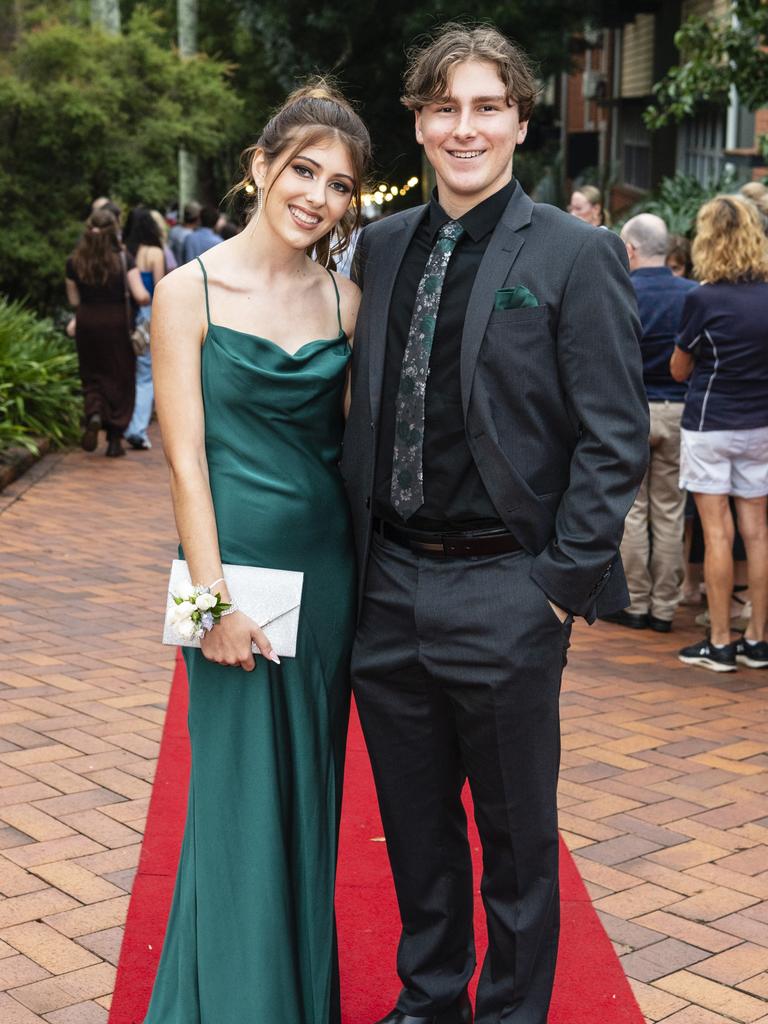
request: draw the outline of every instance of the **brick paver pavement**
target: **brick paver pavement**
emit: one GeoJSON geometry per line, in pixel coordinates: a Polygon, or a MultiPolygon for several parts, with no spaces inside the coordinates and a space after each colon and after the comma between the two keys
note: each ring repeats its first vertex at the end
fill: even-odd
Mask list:
{"type": "MultiPolygon", "coordinates": [[[[132,879],[137,862],[173,663],[173,651],[158,644],[167,568],[176,545],[162,457],[157,448],[118,460],[78,453],[51,456],[0,496],[0,1016],[3,1024],[105,1024],[132,879]]],[[[563,766],[560,790],[561,826],[648,1020],[679,1024],[768,1024],[768,673],[745,670],[725,677],[680,665],[673,652],[697,631],[679,630],[667,637],[599,624],[590,629],[577,625],[563,695],[563,766]]]]}

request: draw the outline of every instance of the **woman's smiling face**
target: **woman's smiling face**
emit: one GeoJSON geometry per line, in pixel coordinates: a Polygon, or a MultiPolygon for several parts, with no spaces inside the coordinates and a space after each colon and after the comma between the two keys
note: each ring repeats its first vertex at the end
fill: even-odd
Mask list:
{"type": "Polygon", "coordinates": [[[291,247],[303,250],[313,245],[334,229],[349,208],[355,186],[354,168],[347,146],[335,139],[316,142],[301,148],[282,170],[283,160],[279,155],[276,159],[274,168],[267,166],[265,160],[257,154],[254,160],[253,176],[257,183],[265,189],[261,218],[266,221],[270,228],[291,247]]]}

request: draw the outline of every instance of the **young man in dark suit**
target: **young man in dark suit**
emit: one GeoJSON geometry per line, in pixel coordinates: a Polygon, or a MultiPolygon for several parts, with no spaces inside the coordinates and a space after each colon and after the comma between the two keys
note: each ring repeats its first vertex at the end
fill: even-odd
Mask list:
{"type": "Polygon", "coordinates": [[[437,189],[429,203],[365,228],[358,243],[356,276],[364,291],[356,330],[351,405],[341,465],[351,502],[360,566],[360,618],[353,656],[353,687],[372,762],[403,926],[397,964],[403,987],[396,1006],[379,1024],[469,1024],[473,1019],[466,988],[475,966],[471,861],[460,791],[468,778],[483,846],[483,893],[490,943],[477,990],[476,1024],[545,1024],[555,968],[558,930],[558,849],[556,791],[559,757],[558,696],[572,621],[624,607],[628,598],[618,553],[623,524],[646,466],[648,423],[639,352],[636,308],[621,240],[550,207],[534,205],[511,175],[514,148],[524,140],[537,89],[526,55],[491,27],[447,26],[431,44],[412,56],[403,103],[415,112],[416,135],[436,173],[437,189]]]}

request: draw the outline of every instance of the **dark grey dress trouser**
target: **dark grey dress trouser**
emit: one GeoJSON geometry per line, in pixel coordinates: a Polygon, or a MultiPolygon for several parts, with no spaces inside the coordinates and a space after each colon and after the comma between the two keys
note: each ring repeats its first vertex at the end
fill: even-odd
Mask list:
{"type": "Polygon", "coordinates": [[[403,927],[398,952],[398,970],[403,986],[397,1007],[408,1014],[427,1017],[450,1005],[465,987],[475,967],[472,872],[461,790],[468,777],[483,848],[482,896],[487,917],[489,942],[477,993],[476,1024],[545,1024],[552,990],[559,928],[558,855],[556,792],[560,750],[558,699],[571,623],[561,624],[540,589],[529,577],[532,557],[524,552],[468,558],[435,558],[375,537],[352,663],[354,692],[372,763],[403,927]]]}

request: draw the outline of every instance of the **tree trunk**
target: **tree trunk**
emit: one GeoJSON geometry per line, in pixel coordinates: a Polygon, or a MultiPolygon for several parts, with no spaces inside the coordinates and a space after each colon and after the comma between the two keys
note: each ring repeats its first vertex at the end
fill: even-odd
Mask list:
{"type": "Polygon", "coordinates": [[[119,34],[121,30],[121,20],[119,0],[90,0],[90,19],[92,27],[98,27],[111,34],[119,34]]]}
{"type": "Polygon", "coordinates": [[[178,33],[178,43],[181,56],[192,56],[196,54],[197,50],[198,6],[197,0],[178,0],[177,7],[178,33]]]}
{"type": "MultiPolygon", "coordinates": [[[[177,0],[178,42],[179,50],[182,57],[192,57],[197,53],[198,0],[177,0]]],[[[178,197],[180,218],[183,214],[183,208],[186,203],[196,198],[198,186],[197,157],[181,147],[178,154],[178,197]]]]}
{"type": "Polygon", "coordinates": [[[20,37],[23,30],[23,13],[21,0],[13,0],[13,3],[8,3],[0,6],[0,52],[7,52],[11,50],[16,40],[20,37]]]}

